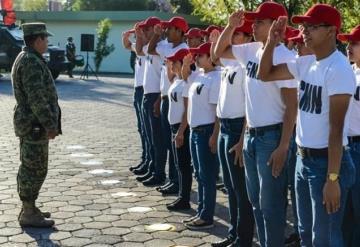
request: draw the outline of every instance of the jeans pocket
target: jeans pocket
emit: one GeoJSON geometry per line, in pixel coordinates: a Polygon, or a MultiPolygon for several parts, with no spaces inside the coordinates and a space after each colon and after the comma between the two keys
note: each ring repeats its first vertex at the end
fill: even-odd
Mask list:
{"type": "Polygon", "coordinates": [[[262,144],[269,145],[276,147],[277,147],[280,142],[281,134],[281,132],[279,131],[265,131],[263,136],[258,137],[258,139],[262,144]]]}

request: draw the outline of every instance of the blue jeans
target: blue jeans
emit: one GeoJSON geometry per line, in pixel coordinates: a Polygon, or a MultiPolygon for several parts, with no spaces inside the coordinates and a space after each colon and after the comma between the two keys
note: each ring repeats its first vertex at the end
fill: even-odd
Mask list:
{"type": "MultiPolygon", "coordinates": [[[[177,186],[178,186],[178,175],[177,170],[175,166],[173,149],[172,148],[172,136],[170,126],[168,119],[169,103],[169,99],[164,97],[161,101],[161,125],[164,147],[165,145],[166,151],[164,152],[168,153],[169,171],[169,180],[177,186]]],[[[164,167],[162,167],[158,168],[165,172],[165,168],[166,163],[163,163],[164,167]]]]}
{"type": "MultiPolygon", "coordinates": [[[[191,157],[189,145],[189,138],[190,132],[188,127],[184,133],[184,144],[180,148],[176,148],[175,141],[172,142],[173,151],[175,160],[175,166],[177,170],[178,174],[179,192],[179,198],[187,202],[191,201],[190,200],[190,196],[192,183],[192,174],[191,157]]],[[[174,140],[179,128],[181,124],[176,124],[171,126],[172,135],[172,139],[174,140]]]]}
{"type": "Polygon", "coordinates": [[[219,164],[217,159],[217,155],[212,153],[209,146],[209,139],[213,132],[214,124],[211,124],[191,129],[190,140],[190,146],[191,156],[193,161],[193,165],[195,170],[195,177],[198,183],[198,206],[197,213],[200,218],[208,223],[212,223],[214,214],[216,199],[216,176],[218,172],[219,168],[219,164]]]}
{"type": "Polygon", "coordinates": [[[344,241],[346,247],[355,247],[360,246],[360,142],[349,143],[350,152],[356,171],[356,175],[355,184],[351,188],[348,195],[347,205],[345,211],[343,230],[344,241]]]}
{"type": "Polygon", "coordinates": [[[160,95],[160,93],[150,93],[144,95],[143,105],[144,109],[145,129],[148,137],[151,144],[150,147],[152,157],[152,161],[149,165],[148,172],[152,173],[153,176],[161,180],[165,179],[165,171],[161,169],[165,166],[166,158],[166,152],[163,142],[161,127],[161,121],[160,117],[155,117],[153,112],[154,108],[154,104],[160,95]]]}
{"type": "Polygon", "coordinates": [[[293,230],[294,228],[294,233],[298,233],[298,222],[296,204],[295,182],[295,176],[297,157],[297,146],[295,140],[295,133],[294,135],[291,139],[289,150],[288,159],[287,171],[288,179],[288,188],[290,192],[291,201],[292,213],[293,213],[294,225],[293,230]]]}
{"type": "Polygon", "coordinates": [[[275,178],[272,175],[272,168],[267,163],[272,153],[278,146],[281,136],[281,130],[270,130],[260,133],[250,133],[246,130],[244,141],[244,156],[246,176],[246,184],[249,198],[252,205],[256,223],[258,236],[262,247],[279,247],[284,246],[284,234],[286,223],[286,212],[287,172],[285,166],[279,177],[275,178]]]}
{"type": "Polygon", "coordinates": [[[139,133],[141,142],[142,152],[141,159],[141,163],[144,163],[146,160],[146,140],[143,117],[142,108],[143,95],[144,91],[142,86],[141,86],[134,88],[134,99],[133,104],[134,106],[137,119],[137,129],[139,133]]]}
{"type": "Polygon", "coordinates": [[[297,162],[295,184],[297,205],[299,224],[299,232],[301,239],[301,246],[330,247],[343,247],[343,241],[341,227],[342,226],[345,204],[349,188],[353,185],[355,176],[355,171],[353,163],[351,159],[349,150],[345,150],[342,157],[340,175],[340,182],[341,194],[340,209],[334,214],[328,214],[323,203],[323,188],[327,178],[328,164],[328,157],[299,157],[299,162],[297,162]]]}
{"type": "Polygon", "coordinates": [[[245,181],[245,169],[238,164],[234,164],[235,154],[233,153],[229,153],[229,151],[240,139],[244,122],[244,118],[239,118],[235,119],[221,119],[220,124],[220,132],[218,140],[218,155],[223,173],[223,181],[228,193],[229,206],[230,222],[229,233],[228,237],[234,240],[234,245],[242,247],[251,246],[254,232],[254,218],[251,205],[248,198],[245,181]]]}

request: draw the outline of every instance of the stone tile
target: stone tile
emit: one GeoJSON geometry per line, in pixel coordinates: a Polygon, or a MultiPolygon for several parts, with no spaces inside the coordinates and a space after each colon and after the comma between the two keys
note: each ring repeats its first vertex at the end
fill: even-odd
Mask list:
{"type": "Polygon", "coordinates": [[[155,247],[153,246],[160,247],[166,247],[173,246],[175,243],[172,241],[164,239],[155,239],[153,240],[152,240],[145,242],[145,246],[148,247],[155,247]]]}
{"type": "Polygon", "coordinates": [[[79,230],[72,232],[72,235],[76,237],[86,238],[90,238],[94,236],[100,235],[101,233],[101,231],[97,229],[81,229],[83,230],[79,230]]]}
{"type": "Polygon", "coordinates": [[[106,235],[118,235],[120,236],[130,233],[130,230],[126,228],[112,227],[111,228],[107,228],[102,230],[102,233],[106,235]]]}
{"type": "Polygon", "coordinates": [[[80,247],[85,246],[92,243],[93,242],[89,239],[83,238],[79,238],[73,237],[61,241],[61,246],[74,247],[80,247]]]}
{"type": "Polygon", "coordinates": [[[142,243],[152,239],[152,236],[150,234],[144,233],[132,233],[127,235],[126,235],[123,237],[125,241],[136,242],[140,242],[142,243]]]}
{"type": "Polygon", "coordinates": [[[114,244],[119,243],[123,241],[122,237],[115,235],[107,235],[105,236],[98,236],[91,238],[92,242],[97,243],[101,243],[105,244],[114,245],[114,244]]]}

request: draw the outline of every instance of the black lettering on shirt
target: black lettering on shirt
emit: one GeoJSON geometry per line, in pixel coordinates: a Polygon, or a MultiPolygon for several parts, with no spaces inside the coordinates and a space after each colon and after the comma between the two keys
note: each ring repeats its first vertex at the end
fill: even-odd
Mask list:
{"type": "Polygon", "coordinates": [[[175,93],[171,93],[171,100],[174,102],[178,102],[177,97],[177,92],[173,92],[175,93]]]}
{"type": "Polygon", "coordinates": [[[303,95],[301,97],[299,104],[299,109],[305,112],[313,113],[317,114],[321,114],[322,110],[322,88],[323,87],[310,84],[303,81],[301,81],[300,86],[300,90],[303,91],[303,95]]]}
{"type": "Polygon", "coordinates": [[[202,85],[197,86],[196,91],[198,95],[200,95],[202,90],[204,86],[204,84],[200,84],[202,85]]]}
{"type": "Polygon", "coordinates": [[[257,63],[249,61],[246,66],[247,74],[247,76],[251,78],[258,79],[257,74],[258,69],[259,65],[257,63]]]}
{"type": "Polygon", "coordinates": [[[360,101],[360,86],[357,86],[356,91],[354,95],[354,97],[356,101],[360,101]]]}
{"type": "Polygon", "coordinates": [[[231,75],[228,75],[228,80],[231,85],[234,83],[235,75],[236,77],[237,72],[235,72],[231,75]]]}

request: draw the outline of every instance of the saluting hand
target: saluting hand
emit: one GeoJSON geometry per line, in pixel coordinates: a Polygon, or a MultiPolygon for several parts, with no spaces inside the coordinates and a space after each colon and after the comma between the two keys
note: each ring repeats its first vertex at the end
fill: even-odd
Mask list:
{"type": "Polygon", "coordinates": [[[209,39],[210,42],[215,43],[217,42],[220,36],[220,32],[218,30],[214,29],[210,34],[209,39]]]}
{"type": "Polygon", "coordinates": [[[268,39],[271,43],[276,44],[280,43],[283,39],[284,38],[287,24],[287,20],[288,20],[286,16],[281,16],[277,20],[273,22],[271,27],[269,33],[268,39]]]}
{"type": "Polygon", "coordinates": [[[243,10],[239,10],[235,12],[230,15],[228,22],[229,26],[235,28],[239,26],[243,25],[244,21],[244,12],[243,10]]]}
{"type": "Polygon", "coordinates": [[[154,34],[161,35],[162,35],[163,29],[161,25],[162,24],[156,24],[154,27],[154,34]]]}
{"type": "Polygon", "coordinates": [[[183,59],[183,66],[189,66],[193,63],[193,59],[192,54],[190,54],[190,53],[186,55],[183,59]]]}
{"type": "Polygon", "coordinates": [[[129,31],[125,31],[127,32],[123,32],[122,35],[124,39],[129,40],[130,35],[131,35],[129,31]]]}

